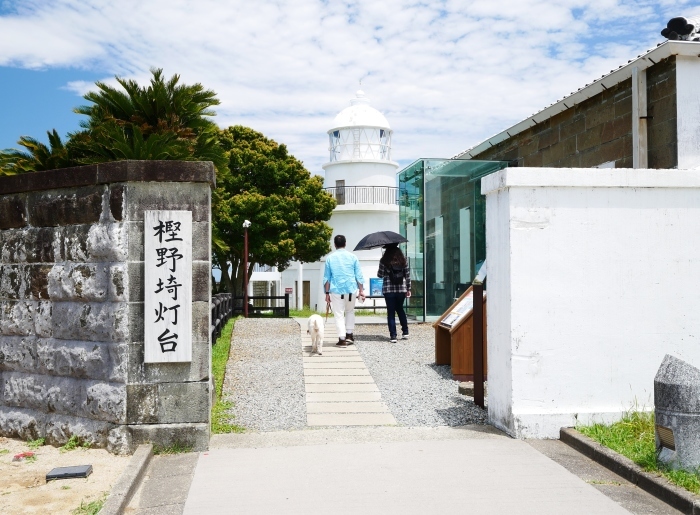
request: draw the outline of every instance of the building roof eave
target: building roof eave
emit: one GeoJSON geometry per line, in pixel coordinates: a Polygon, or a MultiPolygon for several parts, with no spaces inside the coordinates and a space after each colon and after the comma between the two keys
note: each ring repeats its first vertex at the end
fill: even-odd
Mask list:
{"type": "Polygon", "coordinates": [[[635,67],[640,70],[644,70],[673,55],[684,56],[700,57],[700,43],[688,41],[667,41],[648,51],[608,74],[581,88],[553,104],[543,109],[526,119],[516,124],[488,139],[454,156],[454,158],[469,159],[480,154],[489,148],[562,112],[630,78],[635,67]]]}

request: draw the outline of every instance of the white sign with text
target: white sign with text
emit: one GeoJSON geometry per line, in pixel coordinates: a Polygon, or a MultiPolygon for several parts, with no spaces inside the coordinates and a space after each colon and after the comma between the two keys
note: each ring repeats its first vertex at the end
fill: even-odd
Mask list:
{"type": "Polygon", "coordinates": [[[192,362],[192,211],[144,211],[144,295],[145,363],[180,362],[192,362]]]}

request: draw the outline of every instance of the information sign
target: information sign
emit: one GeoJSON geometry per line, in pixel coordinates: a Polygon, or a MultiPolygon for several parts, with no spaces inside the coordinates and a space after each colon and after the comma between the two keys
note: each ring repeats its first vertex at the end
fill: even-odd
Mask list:
{"type": "Polygon", "coordinates": [[[144,211],[144,297],[145,363],[173,362],[192,362],[192,215],[191,211],[144,211]]]}

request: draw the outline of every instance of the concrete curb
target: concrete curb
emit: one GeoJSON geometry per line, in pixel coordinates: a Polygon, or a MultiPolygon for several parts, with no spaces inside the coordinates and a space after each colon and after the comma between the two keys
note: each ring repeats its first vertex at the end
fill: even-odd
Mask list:
{"type": "Polygon", "coordinates": [[[136,490],[148,466],[153,455],[153,448],[152,444],[141,444],[137,449],[130,460],[128,465],[111,491],[105,503],[99,513],[99,515],[119,515],[123,513],[136,490]]]}
{"type": "Polygon", "coordinates": [[[676,509],[688,515],[700,515],[700,497],[672,484],[662,477],[646,472],[639,466],[629,459],[602,445],[572,428],[560,428],[560,440],[588,457],[611,470],[637,486],[665,502],[676,509]]]}

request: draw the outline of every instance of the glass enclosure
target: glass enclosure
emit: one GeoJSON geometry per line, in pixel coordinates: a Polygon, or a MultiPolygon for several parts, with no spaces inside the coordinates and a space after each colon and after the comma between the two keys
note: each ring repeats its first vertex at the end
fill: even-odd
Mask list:
{"type": "Polygon", "coordinates": [[[412,283],[412,296],[409,300],[407,312],[418,319],[427,320],[435,319],[444,313],[459,295],[467,289],[485,256],[485,198],[480,194],[481,178],[506,167],[508,162],[447,159],[419,159],[399,172],[400,232],[410,241],[402,246],[411,265],[412,283]]]}

